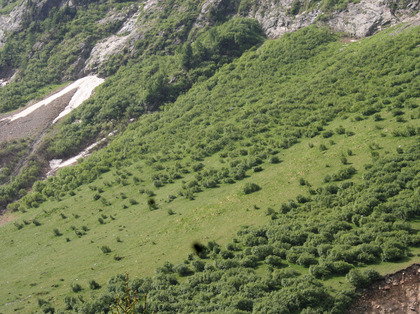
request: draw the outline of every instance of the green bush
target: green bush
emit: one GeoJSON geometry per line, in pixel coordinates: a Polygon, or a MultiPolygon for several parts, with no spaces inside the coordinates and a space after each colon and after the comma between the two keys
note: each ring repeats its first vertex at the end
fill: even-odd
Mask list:
{"type": "Polygon", "coordinates": [[[60,236],[63,234],[58,230],[60,229],[56,228],[53,230],[54,235],[56,236],[60,236]]]}
{"type": "Polygon", "coordinates": [[[80,292],[82,289],[81,285],[76,283],[73,283],[71,286],[72,291],[76,293],[80,292]]]}
{"type": "Polygon", "coordinates": [[[189,267],[187,265],[183,264],[179,264],[174,267],[175,272],[179,274],[181,276],[188,276],[192,274],[193,273],[189,267]]]}
{"type": "Polygon", "coordinates": [[[254,183],[247,183],[243,186],[242,191],[245,194],[250,194],[254,192],[258,191],[262,188],[260,186],[254,183]]]}
{"type": "Polygon", "coordinates": [[[91,290],[96,290],[101,288],[101,286],[94,280],[90,280],[89,282],[89,286],[91,290]]]}
{"type": "Polygon", "coordinates": [[[105,254],[107,254],[111,252],[112,250],[109,248],[110,247],[105,245],[101,247],[101,251],[105,254]]]}

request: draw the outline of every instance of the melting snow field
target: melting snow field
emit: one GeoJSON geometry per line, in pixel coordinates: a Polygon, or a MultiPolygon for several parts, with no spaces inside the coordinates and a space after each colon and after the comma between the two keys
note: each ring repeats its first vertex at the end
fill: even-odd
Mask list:
{"type": "Polygon", "coordinates": [[[47,173],[47,177],[51,176],[52,175],[60,168],[72,165],[74,165],[80,158],[84,158],[90,155],[92,149],[102,142],[105,141],[105,138],[95,143],[88,147],[79,154],[78,155],[64,161],[61,159],[54,159],[49,162],[49,163],[51,170],[47,173]]]}
{"type": "Polygon", "coordinates": [[[69,103],[64,110],[60,113],[58,117],[54,119],[53,123],[57,122],[57,121],[77,107],[90,97],[94,88],[98,86],[104,82],[104,79],[100,78],[96,76],[88,76],[74,82],[59,92],[35,104],[16,114],[2,119],[1,121],[7,120],[12,121],[27,116],[36,110],[43,106],[46,106],[55,100],[73,90],[77,89],[76,93],[74,94],[69,103]]]}

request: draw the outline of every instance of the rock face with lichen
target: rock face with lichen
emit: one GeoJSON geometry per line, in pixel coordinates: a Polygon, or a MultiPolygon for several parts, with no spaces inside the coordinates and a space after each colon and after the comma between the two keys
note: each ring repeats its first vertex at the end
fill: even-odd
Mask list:
{"type": "MultiPolygon", "coordinates": [[[[258,20],[266,34],[270,38],[277,38],[288,32],[292,32],[315,23],[327,25],[336,31],[347,33],[351,37],[359,38],[371,35],[386,27],[405,21],[420,21],[419,9],[420,5],[420,0],[390,0],[364,0],[351,2],[339,9],[330,8],[326,11],[320,0],[313,5],[311,1],[287,0],[259,0],[241,1],[239,5],[234,5],[235,1],[219,0],[206,0],[201,2],[201,11],[194,23],[193,30],[197,31],[204,26],[212,23],[209,13],[214,12],[220,13],[226,16],[246,16],[258,20]]],[[[98,22],[105,24],[113,23],[119,26],[114,34],[96,44],[91,50],[85,52],[76,65],[80,73],[79,77],[92,73],[98,73],[103,65],[113,56],[123,53],[132,53],[134,49],[134,43],[143,36],[150,25],[151,21],[143,17],[151,13],[159,11],[161,4],[156,0],[148,0],[131,5],[125,12],[116,12],[111,10],[104,19],[98,22]]],[[[34,0],[20,3],[12,0],[17,5],[7,14],[0,15],[0,47],[4,44],[7,34],[20,29],[29,15],[30,19],[41,19],[47,16],[49,11],[54,7],[61,7],[65,5],[77,6],[79,0],[34,0]]]]}
{"type": "Polygon", "coordinates": [[[318,22],[326,24],[336,31],[347,33],[350,36],[359,38],[371,35],[379,31],[384,27],[390,26],[407,20],[420,19],[419,13],[420,1],[413,1],[401,6],[394,5],[389,1],[363,0],[357,3],[349,3],[344,10],[333,10],[329,12],[323,12],[322,8],[316,7],[306,10],[301,10],[294,15],[293,8],[296,2],[292,0],[277,1],[267,0],[260,0],[251,6],[247,15],[258,20],[269,37],[273,38],[277,38],[286,33],[291,32],[318,22]]]}

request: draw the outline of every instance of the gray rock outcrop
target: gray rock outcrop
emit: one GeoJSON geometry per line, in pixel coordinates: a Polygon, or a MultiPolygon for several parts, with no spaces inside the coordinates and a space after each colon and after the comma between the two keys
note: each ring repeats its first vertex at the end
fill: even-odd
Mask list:
{"type": "MultiPolygon", "coordinates": [[[[285,34],[316,23],[327,25],[336,31],[347,33],[350,37],[359,38],[371,35],[386,27],[405,21],[420,21],[420,0],[403,1],[395,2],[397,0],[362,0],[357,3],[350,3],[343,9],[324,12],[319,4],[308,9],[301,9],[300,5],[304,6],[304,1],[292,0],[252,0],[246,12],[240,12],[241,15],[257,19],[269,38],[278,38],[285,34]],[[298,12],[293,12],[297,3],[299,7],[298,12]]],[[[83,56],[81,55],[74,66],[79,74],[77,78],[90,73],[97,73],[101,67],[113,56],[122,53],[126,54],[135,50],[134,43],[143,37],[146,32],[154,23],[153,19],[147,19],[148,15],[161,9],[158,0],[147,0],[132,5],[124,11],[119,12],[111,10],[106,17],[97,23],[117,23],[119,27],[116,33],[102,40],[92,48],[84,49],[83,56]]],[[[25,17],[31,11],[31,18],[41,19],[47,16],[49,11],[52,7],[72,6],[77,4],[79,0],[32,0],[32,2],[25,1],[18,5],[7,15],[0,15],[0,48],[4,43],[7,35],[21,28],[25,17]]],[[[213,22],[209,16],[210,10],[223,11],[229,10],[223,13],[230,16],[234,15],[228,0],[204,0],[201,5],[201,12],[196,19],[192,31],[195,32],[213,22]]]]}
{"type": "Polygon", "coordinates": [[[392,5],[391,1],[383,0],[362,0],[358,3],[349,3],[345,10],[324,13],[321,9],[316,8],[293,15],[288,12],[296,1],[290,0],[279,1],[267,0],[259,0],[251,9],[248,16],[258,20],[266,33],[271,38],[277,38],[288,32],[292,32],[317,22],[321,21],[337,31],[347,33],[349,36],[359,38],[369,36],[379,31],[384,27],[390,26],[401,22],[420,18],[418,14],[419,13],[420,1],[416,0],[411,2],[405,6],[399,7],[392,5]]]}

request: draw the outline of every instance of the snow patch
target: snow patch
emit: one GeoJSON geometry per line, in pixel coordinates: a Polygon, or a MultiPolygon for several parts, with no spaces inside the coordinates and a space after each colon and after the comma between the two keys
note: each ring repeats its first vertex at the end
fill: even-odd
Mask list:
{"type": "Polygon", "coordinates": [[[103,83],[105,79],[99,78],[96,76],[88,76],[74,82],[59,92],[39,102],[34,104],[22,111],[16,114],[2,119],[1,121],[7,120],[12,121],[16,120],[20,118],[25,117],[41,107],[47,105],[71,91],[77,89],[76,93],[75,93],[67,106],[53,122],[54,123],[77,107],[90,97],[94,88],[103,83]]]}
{"type": "MultiPolygon", "coordinates": [[[[64,161],[61,159],[54,159],[49,162],[50,170],[47,174],[47,178],[55,174],[58,169],[76,164],[79,159],[88,157],[92,152],[93,148],[94,148],[101,143],[107,140],[107,138],[102,138],[102,139],[97,142],[96,142],[88,147],[76,156],[70,158],[64,161]]],[[[108,137],[114,136],[118,131],[119,130],[114,130],[108,134],[108,137]]]]}
{"type": "Polygon", "coordinates": [[[104,82],[104,79],[93,76],[88,76],[77,81],[83,80],[81,84],[76,92],[73,96],[69,103],[66,107],[53,122],[53,124],[79,106],[86,100],[90,97],[94,89],[98,86],[104,82]]]}
{"type": "Polygon", "coordinates": [[[99,141],[91,145],[84,150],[76,156],[75,156],[64,161],[61,159],[54,159],[49,162],[49,163],[51,170],[47,173],[47,177],[54,175],[57,170],[63,167],[70,166],[76,164],[79,159],[84,158],[88,156],[92,153],[92,149],[94,148],[101,143],[107,139],[104,138],[99,141]]]}

